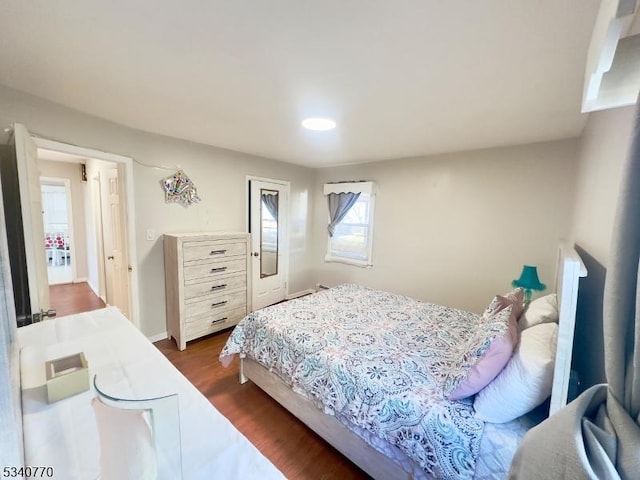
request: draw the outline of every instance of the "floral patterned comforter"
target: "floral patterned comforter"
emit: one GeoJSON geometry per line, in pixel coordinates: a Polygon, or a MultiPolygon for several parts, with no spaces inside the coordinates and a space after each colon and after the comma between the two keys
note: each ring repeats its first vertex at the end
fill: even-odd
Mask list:
{"type": "Polygon", "coordinates": [[[348,284],[253,312],[238,324],[220,355],[223,364],[230,361],[229,355],[242,353],[276,372],[298,392],[304,394],[327,413],[334,415],[345,425],[361,427],[394,445],[420,465],[425,474],[437,478],[472,478],[484,423],[474,418],[471,399],[454,402],[444,399],[443,390],[447,378],[457,369],[464,352],[482,317],[472,313],[418,301],[402,296],[348,284]]]}

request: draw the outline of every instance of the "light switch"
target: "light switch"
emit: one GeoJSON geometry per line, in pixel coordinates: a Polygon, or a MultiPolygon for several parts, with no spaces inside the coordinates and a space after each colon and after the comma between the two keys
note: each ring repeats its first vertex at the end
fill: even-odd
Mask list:
{"type": "Polygon", "coordinates": [[[154,229],[147,229],[146,232],[146,240],[149,241],[154,241],[156,238],[156,234],[154,229]]]}

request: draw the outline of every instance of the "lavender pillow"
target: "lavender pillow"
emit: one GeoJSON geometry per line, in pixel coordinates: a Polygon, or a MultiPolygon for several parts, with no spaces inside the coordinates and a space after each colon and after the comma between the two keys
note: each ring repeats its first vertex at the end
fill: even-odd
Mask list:
{"type": "Polygon", "coordinates": [[[498,309],[495,313],[485,312],[474,334],[461,351],[461,360],[449,375],[445,383],[444,394],[450,400],[457,400],[471,396],[478,392],[491,382],[507,364],[512,355],[518,339],[516,318],[513,305],[509,305],[505,308],[498,309]]]}

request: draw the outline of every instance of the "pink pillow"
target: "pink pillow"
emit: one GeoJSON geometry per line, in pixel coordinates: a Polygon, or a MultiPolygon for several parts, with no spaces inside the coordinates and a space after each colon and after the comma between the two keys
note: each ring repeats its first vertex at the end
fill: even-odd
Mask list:
{"type": "Polygon", "coordinates": [[[465,377],[461,379],[454,390],[446,397],[450,400],[457,400],[471,396],[480,391],[498,375],[508,362],[512,355],[518,339],[517,321],[514,311],[514,305],[509,304],[506,308],[502,308],[494,313],[484,313],[483,318],[485,325],[499,328],[503,324],[502,333],[495,336],[487,347],[477,360],[473,358],[473,352],[479,351],[475,346],[474,339],[467,345],[467,353],[471,357],[470,362],[476,361],[468,369],[465,377]]]}

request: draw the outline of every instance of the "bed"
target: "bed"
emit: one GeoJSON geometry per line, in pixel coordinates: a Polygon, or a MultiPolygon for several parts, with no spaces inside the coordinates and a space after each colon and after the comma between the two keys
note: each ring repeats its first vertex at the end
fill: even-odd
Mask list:
{"type": "Polygon", "coordinates": [[[225,365],[235,353],[241,356],[241,382],[250,379],[371,476],[377,478],[493,478],[505,474],[517,445],[527,430],[566,403],[569,378],[578,283],[586,271],[577,253],[564,243],[559,250],[555,294],[531,303],[525,315],[521,312],[522,298],[496,296],[483,315],[417,301],[406,297],[348,284],[254,312],[238,324],[221,353],[221,360],[225,365]],[[509,387],[511,365],[522,360],[534,342],[552,351],[555,362],[546,357],[540,382],[548,389],[542,400],[551,394],[550,405],[533,408],[541,402],[539,397],[514,419],[505,419],[500,409],[511,402],[514,389],[509,387]],[[534,312],[544,311],[553,299],[556,323],[547,319],[534,326],[534,312]],[[475,382],[486,373],[483,369],[497,369],[488,385],[475,382]],[[531,319],[525,333],[519,333],[518,317],[531,319]],[[500,365],[486,359],[498,354],[507,359],[500,365]],[[545,330],[544,341],[529,338],[545,330]],[[511,341],[511,350],[501,346],[511,341]],[[517,355],[511,353],[516,344],[517,355]]]}

